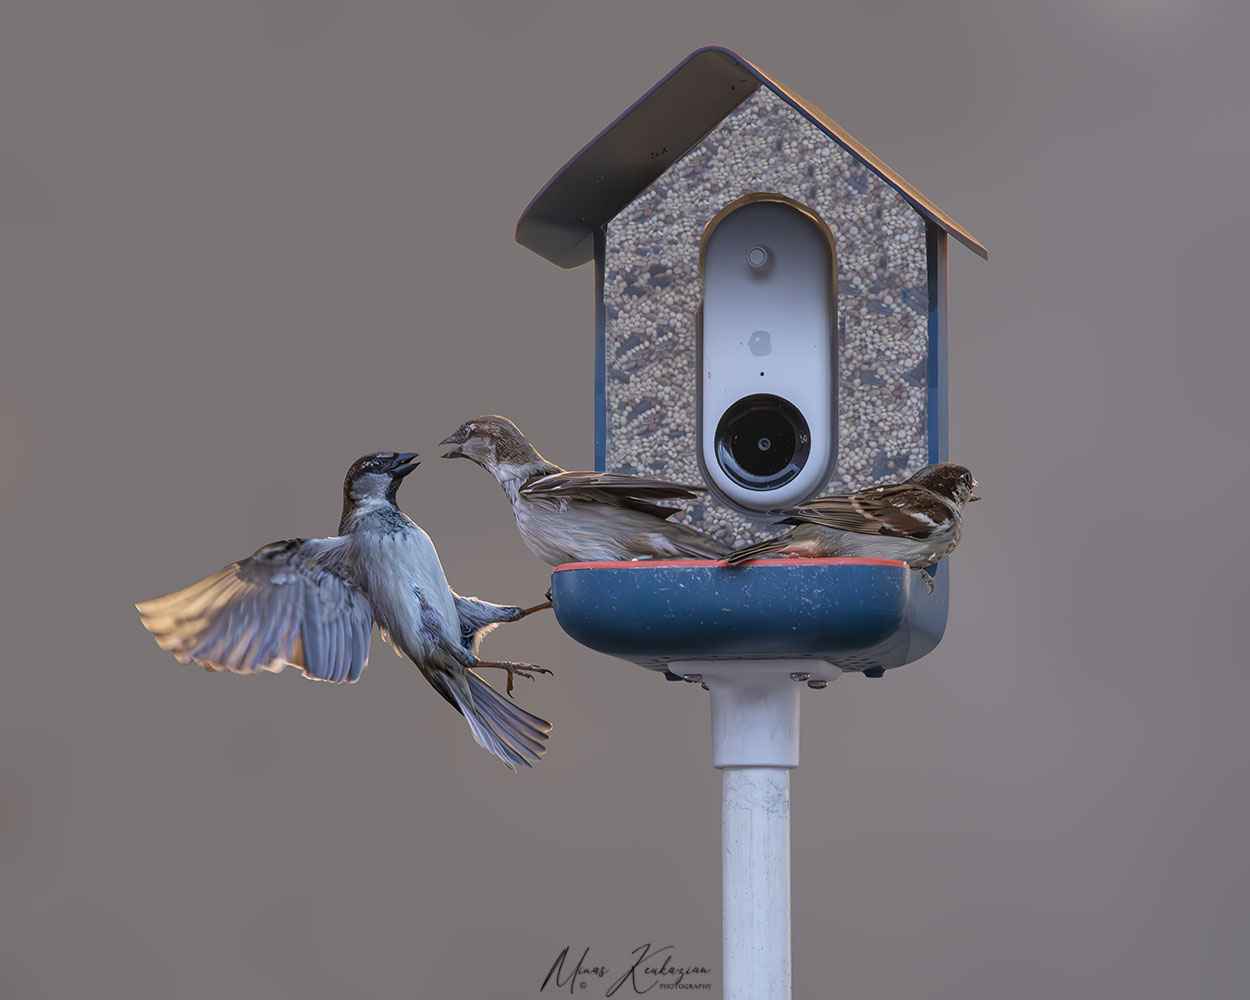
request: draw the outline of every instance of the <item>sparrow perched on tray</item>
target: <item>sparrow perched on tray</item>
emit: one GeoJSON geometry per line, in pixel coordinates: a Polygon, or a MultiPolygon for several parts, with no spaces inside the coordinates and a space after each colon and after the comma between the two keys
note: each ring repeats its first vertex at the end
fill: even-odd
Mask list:
{"type": "Polygon", "coordinates": [[[518,708],[492,688],[476,671],[487,666],[506,670],[511,694],[513,674],[551,673],[531,664],[478,660],[475,650],[482,635],[499,622],[517,620],[532,611],[456,596],[449,586],[430,536],[398,508],[396,497],[401,481],[416,468],[415,453],[380,452],[362,457],[351,466],[344,484],[344,505],[337,537],[277,541],[187,588],[137,605],[144,626],[182,663],[194,662],[208,669],[247,673],[296,666],[309,678],[333,682],[355,682],[367,664],[373,623],[400,654],[408,656],[442,697],[464,716],[476,741],[511,767],[531,765],[544,751],[550,723],[518,708]]]}
{"type": "Polygon", "coordinates": [[[934,582],[924,568],[947,557],[959,543],[962,531],[962,514],[966,503],[980,499],[972,490],[978,485],[966,467],[945,461],[923,468],[902,483],[879,486],[846,495],[827,495],[774,513],[789,515],[780,523],[797,525],[783,535],[738,549],[729,555],[727,561],[732,567],[768,555],[814,557],[871,557],[897,559],[920,571],[930,593],[934,582]]]}
{"type": "Polygon", "coordinates": [[[705,487],[678,484],[650,478],[599,472],[569,472],[543,458],[510,420],[500,416],[481,416],[465,423],[439,444],[452,446],[443,458],[467,457],[491,473],[508,495],[520,534],[531,551],[552,566],[571,562],[671,558],[723,559],[726,550],[716,540],[687,525],[667,520],[679,511],[653,501],[694,499],[705,487]]]}

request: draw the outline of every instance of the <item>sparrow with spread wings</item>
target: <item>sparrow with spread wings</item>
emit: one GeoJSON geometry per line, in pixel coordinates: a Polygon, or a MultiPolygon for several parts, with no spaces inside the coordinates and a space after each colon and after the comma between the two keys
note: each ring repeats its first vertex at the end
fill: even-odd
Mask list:
{"type": "Polygon", "coordinates": [[[796,526],[780,536],[733,551],[726,560],[731,567],[768,555],[812,557],[870,557],[898,559],[920,572],[931,593],[934,581],[924,568],[946,558],[959,543],[962,533],[962,515],[966,503],[980,499],[973,491],[977,484],[967,467],[943,461],[923,468],[902,483],[879,486],[846,495],[827,495],[774,513],[787,515],[781,523],[796,526]]]}
{"type": "Polygon", "coordinates": [[[507,494],[522,538],[532,552],[553,567],[568,562],[676,558],[721,559],[727,552],[715,539],[687,525],[669,520],[678,510],[655,501],[693,499],[706,488],[643,477],[608,473],[567,471],[543,458],[510,420],[500,416],[482,416],[465,423],[440,443],[452,446],[443,458],[468,458],[491,473],[507,494]]]}
{"type": "Polygon", "coordinates": [[[367,665],[373,623],[401,655],[408,655],[439,694],[464,716],[476,741],[511,767],[529,766],[545,752],[550,724],[510,703],[476,672],[484,667],[507,670],[509,695],[514,677],[551,672],[531,664],[480,660],[475,652],[482,635],[499,623],[513,621],[549,605],[524,610],[459,596],[450,589],[431,538],[397,506],[396,494],[403,479],[416,468],[415,453],[380,452],[362,457],[351,466],[344,484],[344,504],[338,535],[328,538],[287,540],[266,545],[252,555],[182,590],[136,605],[145,627],[181,662],[240,673],[279,671],[289,664],[316,680],[354,683],[367,665]]]}

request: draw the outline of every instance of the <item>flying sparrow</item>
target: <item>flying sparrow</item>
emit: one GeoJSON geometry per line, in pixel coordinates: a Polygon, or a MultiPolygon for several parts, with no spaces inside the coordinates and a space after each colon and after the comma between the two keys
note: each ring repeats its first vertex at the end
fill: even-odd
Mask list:
{"type": "Polygon", "coordinates": [[[452,446],[443,458],[467,457],[491,473],[507,494],[522,538],[533,553],[552,566],[570,562],[670,558],[724,558],[725,550],[717,541],[689,526],[667,520],[679,511],[653,501],[694,499],[705,487],[678,484],[650,478],[599,472],[569,472],[543,458],[510,420],[499,416],[481,416],[465,423],[439,444],[452,446]]]}
{"type": "Polygon", "coordinates": [[[182,590],[137,605],[144,626],[182,663],[194,662],[208,669],[247,673],[296,666],[309,678],[333,682],[355,682],[367,664],[373,622],[401,655],[408,655],[439,694],[464,716],[476,741],[511,767],[530,766],[544,751],[550,724],[510,703],[475,672],[487,666],[507,670],[509,694],[514,674],[551,673],[530,664],[479,660],[475,651],[481,636],[499,622],[515,620],[534,610],[501,606],[453,594],[429,535],[398,508],[396,497],[401,481],[416,468],[415,453],[378,452],[358,459],[345,478],[343,511],[337,537],[278,541],[182,590]]]}
{"type": "Polygon", "coordinates": [[[879,486],[846,495],[827,495],[774,513],[789,515],[779,523],[797,525],[783,535],[738,549],[727,556],[730,567],[770,554],[809,557],[871,557],[899,559],[920,572],[930,593],[934,581],[924,568],[947,557],[959,543],[962,531],[962,513],[966,503],[980,499],[972,490],[978,485],[965,466],[944,462],[924,467],[902,483],[879,486]]]}

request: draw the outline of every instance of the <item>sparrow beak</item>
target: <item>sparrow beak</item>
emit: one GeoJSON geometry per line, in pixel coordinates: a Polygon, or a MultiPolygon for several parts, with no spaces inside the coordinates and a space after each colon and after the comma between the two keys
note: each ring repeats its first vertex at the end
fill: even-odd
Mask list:
{"type": "Polygon", "coordinates": [[[390,471],[392,476],[401,480],[413,471],[420,463],[412,460],[418,457],[418,453],[401,453],[396,456],[395,461],[398,464],[393,465],[390,471]]]}
{"type": "MultiPolygon", "coordinates": [[[[969,497],[969,501],[976,501],[981,499],[981,497],[974,493],[971,493],[969,497]]],[[[977,481],[973,477],[971,485],[975,489],[979,485],[977,481]]]]}
{"type": "Polygon", "coordinates": [[[452,445],[453,447],[447,452],[440,457],[446,458],[467,457],[459,446],[463,442],[459,439],[460,431],[458,430],[439,442],[439,446],[443,446],[452,445]]]}

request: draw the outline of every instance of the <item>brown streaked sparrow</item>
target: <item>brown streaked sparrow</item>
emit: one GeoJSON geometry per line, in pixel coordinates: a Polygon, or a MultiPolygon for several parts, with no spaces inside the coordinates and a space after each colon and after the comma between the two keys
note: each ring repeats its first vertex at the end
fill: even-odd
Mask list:
{"type": "Polygon", "coordinates": [[[972,490],[978,485],[966,467],[944,461],[923,468],[902,483],[879,486],[846,495],[827,495],[774,513],[789,515],[779,523],[797,525],[783,535],[738,549],[727,556],[730,567],[768,555],[812,557],[870,557],[898,559],[920,572],[931,593],[934,582],[924,568],[946,558],[958,545],[962,532],[962,513],[966,503],[980,499],[972,490]]]}
{"type": "Polygon", "coordinates": [[[443,458],[466,457],[490,472],[508,495],[521,537],[533,553],[553,567],[568,562],[672,558],[723,559],[726,550],[716,540],[687,525],[667,520],[679,510],[654,503],[658,500],[693,499],[705,487],[678,484],[650,478],[599,472],[569,472],[543,458],[510,420],[500,416],[481,416],[465,423],[439,444],[452,446],[443,458]]]}
{"type": "Polygon", "coordinates": [[[416,468],[415,453],[377,452],[354,462],[345,479],[343,512],[337,537],[278,541],[182,590],[137,605],[144,626],[181,662],[246,674],[295,666],[311,679],[354,683],[367,665],[373,623],[401,655],[407,655],[441,696],[464,716],[476,741],[511,767],[530,766],[544,751],[550,723],[518,708],[496,691],[475,671],[488,666],[507,670],[509,694],[514,674],[551,673],[531,664],[479,660],[475,651],[480,637],[494,625],[523,617],[531,611],[460,597],[451,590],[430,537],[397,506],[396,495],[402,480],[416,468]]]}

